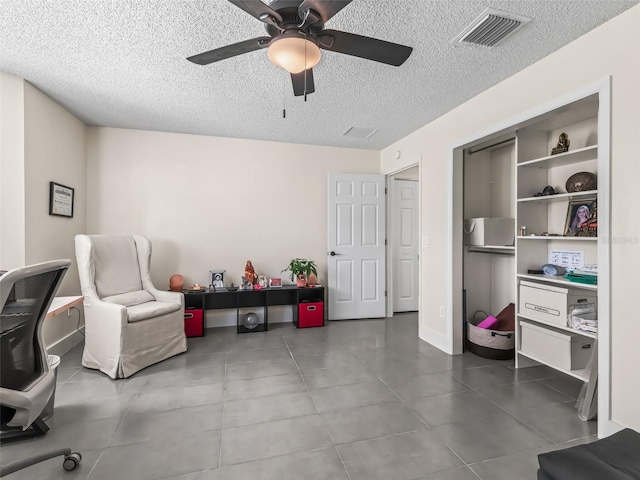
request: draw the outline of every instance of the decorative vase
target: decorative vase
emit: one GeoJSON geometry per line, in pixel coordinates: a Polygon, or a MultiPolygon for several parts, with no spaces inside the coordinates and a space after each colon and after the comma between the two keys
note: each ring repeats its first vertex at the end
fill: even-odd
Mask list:
{"type": "Polygon", "coordinates": [[[306,275],[302,274],[299,274],[296,279],[296,285],[299,287],[305,287],[307,284],[307,280],[306,275]]]}
{"type": "Polygon", "coordinates": [[[169,284],[169,286],[171,291],[181,292],[183,288],[184,284],[184,280],[182,275],[178,274],[175,274],[170,277],[169,284]]]}
{"type": "Polygon", "coordinates": [[[318,284],[318,280],[316,275],[313,273],[312,273],[308,276],[307,281],[307,285],[314,285],[318,284]]]}

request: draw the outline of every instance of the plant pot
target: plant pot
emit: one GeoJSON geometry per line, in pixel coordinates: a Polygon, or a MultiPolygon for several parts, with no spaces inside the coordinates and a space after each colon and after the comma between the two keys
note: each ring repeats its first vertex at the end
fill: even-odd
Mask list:
{"type": "Polygon", "coordinates": [[[296,281],[296,285],[299,287],[305,287],[307,284],[307,279],[305,275],[303,274],[301,274],[297,276],[296,281]]]}
{"type": "Polygon", "coordinates": [[[307,281],[307,285],[314,285],[318,284],[318,280],[316,275],[312,273],[308,276],[307,281]]]}

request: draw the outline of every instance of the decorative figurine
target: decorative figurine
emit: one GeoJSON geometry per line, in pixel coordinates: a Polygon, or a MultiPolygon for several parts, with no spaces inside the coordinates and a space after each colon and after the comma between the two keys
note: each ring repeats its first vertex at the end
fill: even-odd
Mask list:
{"type": "Polygon", "coordinates": [[[242,284],[241,289],[244,290],[251,290],[253,289],[253,285],[243,276],[242,278],[241,276],[242,284]]]}
{"type": "Polygon", "coordinates": [[[259,275],[261,276],[258,276],[258,282],[257,280],[258,285],[263,288],[267,288],[269,285],[269,283],[267,277],[263,275],[259,275]]]}
{"type": "Polygon", "coordinates": [[[542,192],[539,192],[534,195],[534,197],[546,196],[553,195],[557,194],[557,193],[553,187],[549,185],[547,185],[543,190],[542,192]]]}
{"type": "Polygon", "coordinates": [[[247,260],[244,272],[244,277],[249,284],[251,285],[255,284],[257,277],[257,275],[251,261],[247,260]]]}
{"type": "Polygon", "coordinates": [[[184,284],[184,280],[182,275],[178,274],[175,274],[170,277],[169,283],[169,287],[171,291],[180,292],[182,291],[184,284]]]}
{"type": "Polygon", "coordinates": [[[564,132],[559,135],[559,139],[556,147],[552,149],[551,154],[551,155],[555,155],[561,153],[563,153],[569,151],[570,141],[567,134],[564,132]]]}

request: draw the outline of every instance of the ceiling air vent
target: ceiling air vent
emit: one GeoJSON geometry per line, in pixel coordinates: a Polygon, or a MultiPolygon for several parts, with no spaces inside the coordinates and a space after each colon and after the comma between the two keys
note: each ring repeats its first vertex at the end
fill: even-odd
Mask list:
{"type": "Polygon", "coordinates": [[[503,11],[488,8],[455,38],[452,43],[455,46],[473,46],[494,47],[528,23],[532,19],[503,11]]]}
{"type": "Polygon", "coordinates": [[[351,126],[343,134],[343,136],[365,139],[371,138],[375,134],[380,130],[378,129],[367,128],[359,127],[355,127],[351,126]]]}

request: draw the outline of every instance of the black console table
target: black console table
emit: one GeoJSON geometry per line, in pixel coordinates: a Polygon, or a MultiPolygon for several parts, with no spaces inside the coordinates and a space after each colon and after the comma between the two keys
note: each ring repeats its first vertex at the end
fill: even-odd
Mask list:
{"type": "Polygon", "coordinates": [[[185,301],[185,307],[205,310],[236,309],[237,321],[237,333],[244,333],[264,331],[268,331],[268,307],[273,306],[290,305],[294,306],[294,324],[298,325],[299,305],[306,302],[324,302],[324,287],[299,287],[293,285],[274,288],[265,288],[257,290],[239,290],[230,291],[225,288],[210,289],[206,288],[202,292],[184,291],[185,301]],[[240,309],[249,307],[264,307],[264,322],[251,329],[245,327],[240,321],[240,309]]]}

